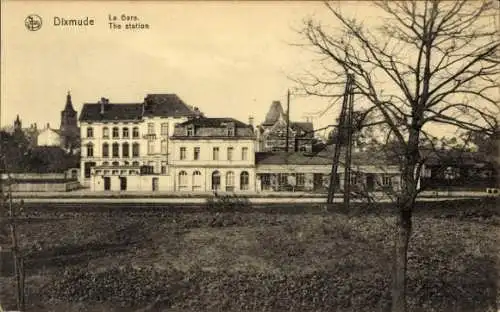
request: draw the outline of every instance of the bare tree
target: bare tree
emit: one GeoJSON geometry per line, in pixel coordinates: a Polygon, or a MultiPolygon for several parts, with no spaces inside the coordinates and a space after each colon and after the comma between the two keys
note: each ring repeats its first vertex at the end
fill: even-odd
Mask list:
{"type": "Polygon", "coordinates": [[[423,139],[430,137],[428,126],[433,123],[447,125],[466,131],[492,133],[497,127],[498,105],[499,41],[494,24],[496,10],[494,1],[428,1],[405,2],[388,1],[374,3],[374,12],[380,12],[379,20],[370,25],[348,17],[335,4],[325,3],[333,20],[331,25],[312,19],[306,20],[301,32],[305,41],[301,45],[314,51],[320,57],[315,64],[317,68],[296,79],[307,94],[325,97],[338,97],[343,95],[341,91],[345,84],[348,73],[354,75],[356,103],[365,102],[363,110],[372,119],[384,125],[385,138],[398,144],[401,148],[401,190],[397,193],[396,206],[398,215],[392,290],[392,311],[406,311],[406,285],[407,253],[412,227],[412,213],[415,201],[420,191],[418,184],[424,159],[421,152],[423,139]]]}

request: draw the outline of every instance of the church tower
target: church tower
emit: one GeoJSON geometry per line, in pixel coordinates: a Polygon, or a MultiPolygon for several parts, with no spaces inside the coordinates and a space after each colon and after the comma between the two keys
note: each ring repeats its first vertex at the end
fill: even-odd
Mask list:
{"type": "Polygon", "coordinates": [[[61,114],[60,132],[61,138],[61,147],[69,150],[73,150],[78,147],[79,131],[77,123],[77,113],[73,107],[72,102],[71,95],[68,90],[65,107],[61,114]]]}

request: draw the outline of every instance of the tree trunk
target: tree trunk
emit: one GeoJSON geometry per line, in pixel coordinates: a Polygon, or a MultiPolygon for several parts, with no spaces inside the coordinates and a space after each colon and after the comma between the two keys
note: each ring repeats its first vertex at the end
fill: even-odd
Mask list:
{"type": "Polygon", "coordinates": [[[398,208],[399,213],[397,223],[395,242],[393,275],[392,290],[392,312],[407,312],[406,289],[407,265],[407,256],[409,241],[411,234],[412,221],[411,218],[411,209],[412,203],[408,202],[406,203],[402,203],[398,208]]]}

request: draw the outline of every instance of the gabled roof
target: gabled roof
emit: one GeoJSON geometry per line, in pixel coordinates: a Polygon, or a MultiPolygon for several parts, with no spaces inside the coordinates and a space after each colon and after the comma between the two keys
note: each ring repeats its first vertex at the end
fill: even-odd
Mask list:
{"type": "Polygon", "coordinates": [[[188,137],[196,138],[205,137],[219,137],[230,138],[226,132],[227,126],[230,124],[234,125],[234,130],[235,130],[233,138],[250,137],[254,137],[253,126],[244,123],[233,118],[214,118],[201,117],[197,118],[194,118],[182,123],[178,124],[174,130],[173,138],[187,138],[186,128],[190,126],[194,126],[194,134],[188,137]]]}
{"type": "MultiPolygon", "coordinates": [[[[297,165],[332,165],[333,161],[333,154],[328,151],[324,151],[319,153],[289,152],[290,153],[282,152],[266,152],[256,153],[256,164],[271,164],[282,165],[286,164],[297,165]]],[[[353,152],[351,162],[352,166],[382,166],[395,165],[392,162],[382,157],[373,156],[373,154],[369,152],[353,152]]],[[[339,160],[341,165],[344,164],[345,157],[342,154],[339,160]]]]}
{"type": "Polygon", "coordinates": [[[101,115],[101,103],[85,103],[82,108],[82,111],[80,115],[80,121],[102,121],[125,120],[138,120],[142,119],[142,104],[138,103],[128,104],[113,104],[109,103],[104,105],[104,111],[101,115]]]}
{"type": "Polygon", "coordinates": [[[144,103],[110,103],[105,99],[100,99],[105,103],[84,103],[80,117],[80,121],[102,121],[125,120],[141,120],[145,116],[150,117],[154,116],[161,117],[172,117],[195,116],[196,112],[187,105],[175,94],[148,94],[144,100],[144,103]],[[104,111],[101,115],[101,105],[104,105],[104,111]]]}
{"type": "Polygon", "coordinates": [[[175,94],[148,94],[145,99],[145,109],[144,116],[174,117],[194,116],[195,112],[187,105],[175,94]]]}
{"type": "Polygon", "coordinates": [[[280,117],[284,115],[283,107],[279,101],[273,101],[269,110],[263,123],[263,125],[273,125],[278,121],[280,117]]]}

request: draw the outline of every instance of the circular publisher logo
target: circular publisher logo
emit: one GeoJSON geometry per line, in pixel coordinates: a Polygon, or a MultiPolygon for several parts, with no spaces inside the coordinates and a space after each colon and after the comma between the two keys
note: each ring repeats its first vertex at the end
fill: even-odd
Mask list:
{"type": "Polygon", "coordinates": [[[27,16],[25,20],[25,24],[26,28],[30,31],[35,31],[39,30],[42,26],[42,19],[39,15],[35,14],[31,14],[27,16]]]}

